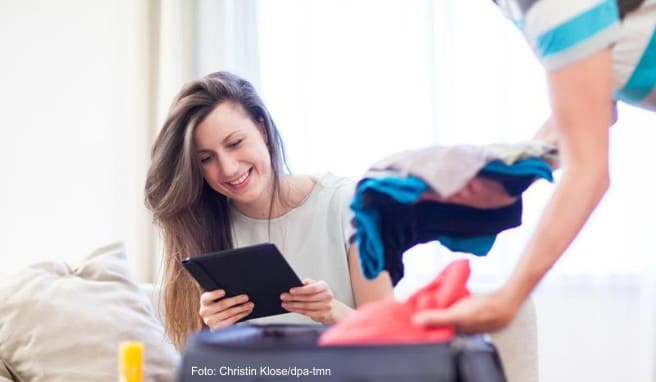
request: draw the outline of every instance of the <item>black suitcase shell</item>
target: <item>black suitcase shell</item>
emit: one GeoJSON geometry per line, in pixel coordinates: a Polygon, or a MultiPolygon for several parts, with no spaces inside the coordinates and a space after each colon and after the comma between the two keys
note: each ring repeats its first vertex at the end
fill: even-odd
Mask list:
{"type": "Polygon", "coordinates": [[[338,381],[365,381],[468,382],[472,381],[489,382],[506,382],[502,366],[495,348],[481,336],[458,336],[449,343],[396,345],[317,346],[317,339],[328,326],[318,325],[271,324],[267,325],[241,324],[214,332],[204,331],[191,336],[185,347],[178,375],[178,382],[203,381],[303,381],[307,380],[338,381]]]}

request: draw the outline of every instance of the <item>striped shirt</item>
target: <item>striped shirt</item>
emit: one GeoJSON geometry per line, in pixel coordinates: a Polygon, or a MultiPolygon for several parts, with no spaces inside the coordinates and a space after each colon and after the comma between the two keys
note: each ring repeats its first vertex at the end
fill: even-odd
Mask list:
{"type": "Polygon", "coordinates": [[[540,61],[547,70],[554,70],[579,61],[607,47],[612,49],[614,98],[644,108],[656,110],[656,0],[495,0],[504,13],[520,28],[540,61]]]}

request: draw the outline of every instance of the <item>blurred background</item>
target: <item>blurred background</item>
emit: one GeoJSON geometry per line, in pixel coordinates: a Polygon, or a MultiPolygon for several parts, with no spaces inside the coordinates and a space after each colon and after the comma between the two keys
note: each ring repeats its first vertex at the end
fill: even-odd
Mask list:
{"type": "MultiPolygon", "coordinates": [[[[2,179],[0,190],[0,273],[8,273],[38,261],[57,260],[75,263],[96,247],[117,240],[125,241],[136,278],[148,282],[157,280],[160,264],[159,240],[142,199],[151,146],[174,95],[186,81],[217,70],[230,70],[250,80],[259,90],[280,129],[288,151],[291,170],[296,173],[329,172],[358,179],[373,162],[394,152],[436,144],[485,144],[529,139],[550,113],[543,72],[522,37],[489,0],[59,0],[0,0],[0,172],[2,179]]],[[[656,115],[621,105],[619,123],[612,128],[612,187],[585,229],[535,293],[539,323],[540,372],[542,381],[654,381],[656,252],[656,203],[650,195],[656,194],[651,155],[656,137],[656,115]]],[[[489,290],[501,284],[511,271],[554,185],[539,181],[525,196],[524,225],[501,235],[488,257],[473,260],[474,273],[471,282],[473,290],[489,290]]],[[[406,255],[406,277],[395,290],[401,299],[431,279],[445,264],[465,254],[453,254],[436,244],[419,246],[406,255]]]]}

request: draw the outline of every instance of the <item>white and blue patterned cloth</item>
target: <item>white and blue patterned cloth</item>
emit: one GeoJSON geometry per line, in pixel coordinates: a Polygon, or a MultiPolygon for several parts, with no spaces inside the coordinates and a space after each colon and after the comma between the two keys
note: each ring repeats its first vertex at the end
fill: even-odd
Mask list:
{"type": "Polygon", "coordinates": [[[496,0],[497,3],[508,17],[521,29],[540,61],[547,70],[554,70],[579,61],[607,47],[612,48],[614,99],[656,111],[656,0],[496,0]]]}
{"type": "Polygon", "coordinates": [[[375,163],[358,183],[351,205],[355,230],[353,238],[357,244],[363,273],[369,279],[373,279],[383,270],[388,270],[394,285],[403,277],[404,269],[402,258],[405,251],[417,244],[436,240],[451,250],[483,256],[489,252],[499,232],[521,225],[522,202],[521,195],[535,180],[542,178],[552,181],[551,167],[546,163],[557,158],[557,152],[555,148],[537,141],[514,144],[436,146],[402,152],[388,157],[375,163]],[[446,198],[459,191],[472,179],[477,176],[498,181],[509,195],[518,197],[515,202],[505,207],[485,209],[432,201],[421,201],[421,195],[430,190],[446,198]]]}

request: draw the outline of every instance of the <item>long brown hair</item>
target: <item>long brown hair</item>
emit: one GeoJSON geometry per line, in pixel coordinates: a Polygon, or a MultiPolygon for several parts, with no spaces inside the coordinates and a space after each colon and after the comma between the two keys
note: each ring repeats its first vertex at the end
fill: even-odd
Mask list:
{"type": "Polygon", "coordinates": [[[266,137],[274,177],[271,207],[279,189],[281,175],[286,163],[283,144],[276,126],[262,100],[249,82],[229,72],[216,72],[186,84],[175,98],[164,124],[152,148],[150,167],[147,174],[145,189],[145,204],[153,214],[154,222],[161,230],[164,246],[164,270],[162,284],[162,293],[166,320],[165,329],[175,346],[180,349],[184,344],[190,331],[199,330],[204,326],[199,314],[201,289],[182,267],[181,260],[204,253],[233,248],[231,225],[227,198],[213,190],[203,178],[193,138],[195,129],[213,109],[223,102],[232,102],[239,105],[254,123],[264,125],[266,137]]]}

